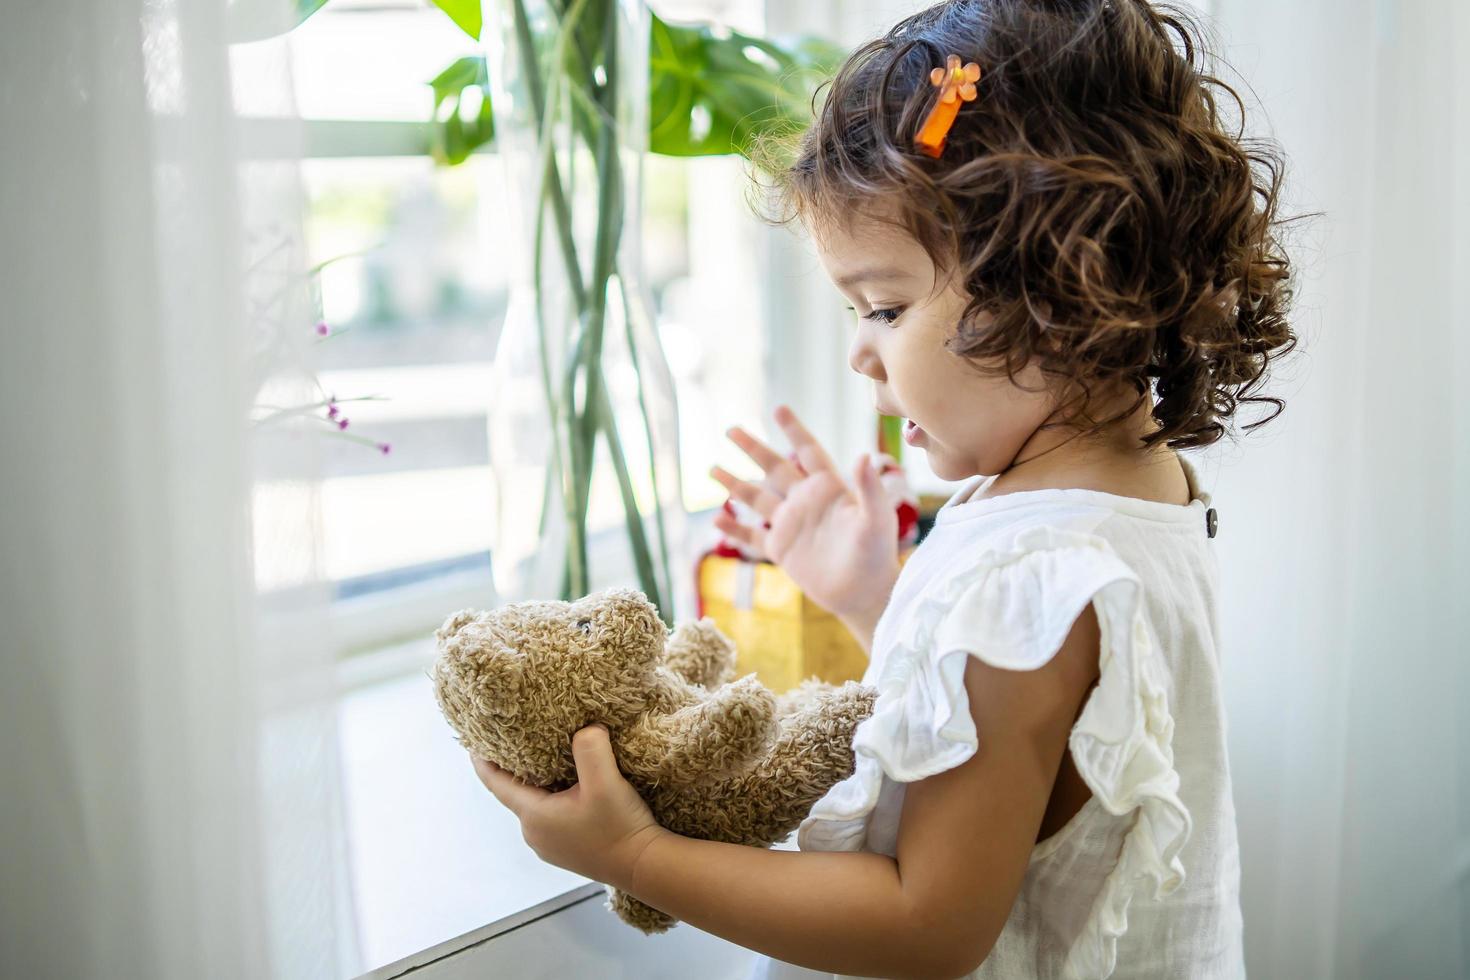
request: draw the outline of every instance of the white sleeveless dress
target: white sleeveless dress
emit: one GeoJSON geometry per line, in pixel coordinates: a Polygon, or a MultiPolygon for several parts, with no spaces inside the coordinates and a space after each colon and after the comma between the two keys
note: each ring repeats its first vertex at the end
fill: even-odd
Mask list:
{"type": "MultiPolygon", "coordinates": [[[[974,477],[939,511],[934,528],[905,565],[877,628],[865,681],[881,691],[874,713],[855,732],[856,771],[816,804],[796,835],[801,850],[864,850],[894,855],[905,784],[952,768],[970,758],[978,745],[963,678],[967,654],[1006,669],[1036,669],[1054,656],[1080,612],[1092,602],[1101,628],[1100,677],[1069,737],[1070,752],[1093,796],[1059,832],[1037,845],[1008,921],[986,961],[969,977],[996,980],[1035,978],[1236,978],[1244,976],[1238,852],[1217,651],[1216,565],[1211,543],[1215,517],[1193,467],[1184,460],[1193,502],[1173,505],[1078,489],[1024,491],[974,501],[991,478],[974,477]]],[[[832,977],[758,955],[751,980],[805,980],[832,977]]]]}

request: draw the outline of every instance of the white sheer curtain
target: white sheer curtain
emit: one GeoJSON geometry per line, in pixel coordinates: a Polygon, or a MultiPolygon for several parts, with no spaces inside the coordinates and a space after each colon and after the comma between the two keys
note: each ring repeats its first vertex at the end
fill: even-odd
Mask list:
{"type": "MultiPolygon", "coordinates": [[[[311,318],[286,73],[233,77],[224,0],[51,0],[6,6],[0,24],[0,422],[0,847],[0,974],[9,977],[337,977],[355,972],[355,944],[345,871],[325,584],[321,581],[314,484],[317,437],[282,420],[256,425],[257,403],[297,406],[312,401],[311,318]],[[236,93],[279,109],[269,160],[241,139],[236,93]]],[[[285,65],[276,40],[251,45],[251,65],[285,65]]]]}
{"type": "Polygon", "coordinates": [[[1287,412],[1239,449],[1215,453],[1214,479],[1225,590],[1222,627],[1242,850],[1247,955],[1253,976],[1301,978],[1460,977],[1470,975],[1470,754],[1470,516],[1470,319],[1464,294],[1470,269],[1470,9],[1462,0],[1215,0],[1213,8],[1228,60],[1248,81],[1291,160],[1291,207],[1323,214],[1293,237],[1302,274],[1298,322],[1305,336],[1302,357],[1283,379],[1287,412]]]}

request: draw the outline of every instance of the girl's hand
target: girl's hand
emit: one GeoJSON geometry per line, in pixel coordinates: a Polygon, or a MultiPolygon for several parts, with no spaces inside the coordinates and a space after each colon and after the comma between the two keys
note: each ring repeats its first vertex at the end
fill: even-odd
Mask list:
{"type": "Polygon", "coordinates": [[[485,787],[520,820],[524,840],[543,861],[628,891],[632,884],[633,871],[644,848],[667,831],[658,824],[640,795],[622,776],[612,752],[607,729],[599,724],[581,728],[573,737],[572,747],[578,782],[568,789],[557,793],[522,783],[493,763],[472,757],[474,768],[485,787]]]}
{"type": "Polygon", "coordinates": [[[873,618],[886,602],[898,574],[897,517],[866,454],[858,458],[850,485],[837,470],[829,456],[788,407],[780,406],[773,415],[797,453],[796,464],[738,427],[729,430],[728,436],[767,473],[769,488],[739,479],[717,466],[710,473],[737,498],[757,511],[769,523],[769,529],[748,527],[723,512],[716,515],[715,526],[727,535],[756,548],[782,567],[808,597],[839,617],[856,619],[873,618]]]}

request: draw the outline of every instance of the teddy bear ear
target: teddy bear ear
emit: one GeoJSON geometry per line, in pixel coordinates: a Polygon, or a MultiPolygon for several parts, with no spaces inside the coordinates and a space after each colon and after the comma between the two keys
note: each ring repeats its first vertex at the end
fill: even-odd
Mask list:
{"type": "Polygon", "coordinates": [[[615,647],[630,651],[648,649],[661,652],[667,632],[655,606],[640,591],[624,588],[608,589],[592,597],[594,608],[592,616],[595,631],[604,647],[615,647]]]}
{"type": "Polygon", "coordinates": [[[481,714],[500,716],[514,713],[523,682],[521,659],[516,650],[506,645],[497,634],[471,631],[448,635],[440,641],[439,652],[431,671],[437,697],[452,722],[455,718],[481,714]]]}
{"type": "Polygon", "coordinates": [[[451,614],[435,632],[435,639],[441,646],[453,637],[466,625],[476,619],[477,614],[474,610],[464,609],[451,614]]]}
{"type": "Polygon", "coordinates": [[[597,606],[602,607],[613,605],[618,605],[626,607],[635,606],[647,606],[652,609],[652,604],[643,592],[635,589],[624,587],[608,588],[589,597],[597,606]]]}

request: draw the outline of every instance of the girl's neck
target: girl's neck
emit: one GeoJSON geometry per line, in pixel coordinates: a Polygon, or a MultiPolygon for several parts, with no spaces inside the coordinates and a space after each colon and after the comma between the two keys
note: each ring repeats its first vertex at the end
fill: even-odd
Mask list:
{"type": "Polygon", "coordinates": [[[1144,402],[1130,415],[1085,439],[1075,429],[1039,428],[1026,441],[1010,466],[970,499],[983,499],[1026,490],[1080,488],[1171,504],[1188,505],[1192,493],[1176,452],[1163,445],[1146,450],[1141,439],[1158,428],[1150,414],[1151,404],[1144,402]]]}

